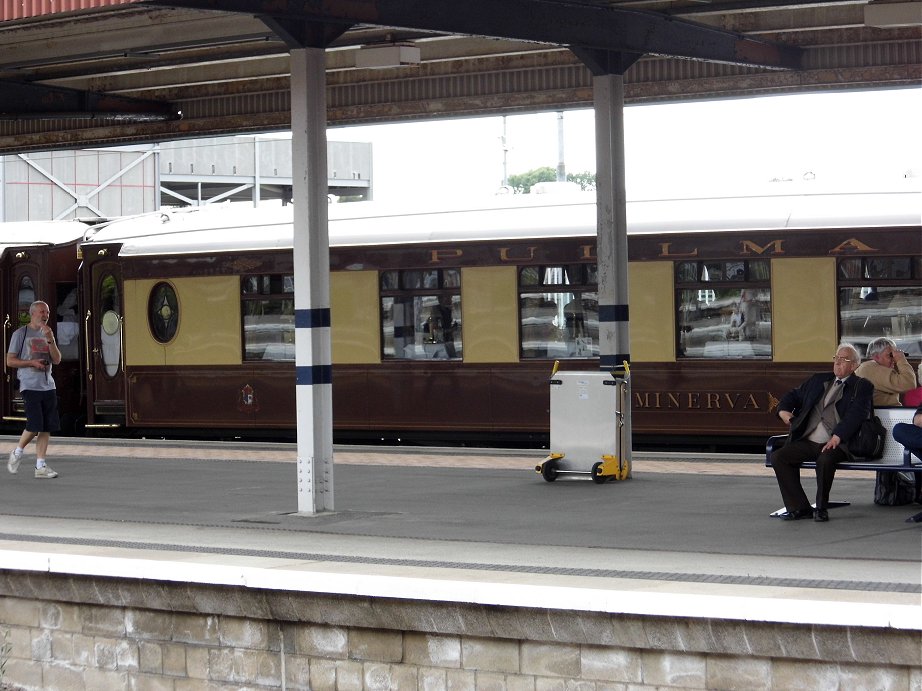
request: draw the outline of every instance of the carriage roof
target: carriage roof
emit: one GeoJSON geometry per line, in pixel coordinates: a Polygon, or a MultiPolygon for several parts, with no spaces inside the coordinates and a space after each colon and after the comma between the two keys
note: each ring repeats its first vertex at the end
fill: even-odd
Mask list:
{"type": "MultiPolygon", "coordinates": [[[[327,207],[330,247],[543,238],[594,235],[597,227],[597,213],[594,193],[559,195],[517,195],[494,197],[483,203],[454,207],[421,204],[412,210],[378,202],[333,203],[327,207]]],[[[843,194],[810,194],[632,201],[627,204],[628,234],[720,231],[922,226],[922,191],[916,190],[843,194]]],[[[176,209],[119,219],[88,229],[83,244],[121,243],[120,256],[130,256],[260,250],[292,248],[294,207],[257,208],[227,205],[176,209]]]]}
{"type": "Polygon", "coordinates": [[[77,241],[83,238],[89,226],[81,221],[43,221],[7,222],[0,225],[0,257],[8,250],[28,247],[61,245],[77,241]]]}

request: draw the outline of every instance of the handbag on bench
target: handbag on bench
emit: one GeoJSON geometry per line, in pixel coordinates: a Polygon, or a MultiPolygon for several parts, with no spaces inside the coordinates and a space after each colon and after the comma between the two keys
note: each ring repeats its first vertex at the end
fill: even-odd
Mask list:
{"type": "Polygon", "coordinates": [[[872,409],[870,416],[862,422],[857,432],[847,445],[848,449],[853,456],[877,460],[882,457],[887,436],[887,432],[879,417],[874,414],[872,409]]]}

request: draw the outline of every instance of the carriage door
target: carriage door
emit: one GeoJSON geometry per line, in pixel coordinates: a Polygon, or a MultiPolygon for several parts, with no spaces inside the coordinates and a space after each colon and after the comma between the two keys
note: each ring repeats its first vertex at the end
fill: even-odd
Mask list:
{"type": "Polygon", "coordinates": [[[88,273],[89,285],[84,285],[87,308],[84,316],[86,335],[86,368],[88,399],[88,427],[99,427],[125,424],[125,378],[122,281],[119,267],[113,262],[100,260],[91,264],[88,273]]]}
{"type": "MultiPolygon", "coordinates": [[[[23,260],[6,267],[4,274],[8,277],[8,281],[3,287],[3,376],[2,380],[3,394],[3,419],[25,419],[15,369],[6,367],[5,356],[13,331],[30,322],[29,308],[37,298],[37,281],[38,267],[30,262],[23,260]]],[[[28,257],[27,253],[19,253],[28,257]]]]}

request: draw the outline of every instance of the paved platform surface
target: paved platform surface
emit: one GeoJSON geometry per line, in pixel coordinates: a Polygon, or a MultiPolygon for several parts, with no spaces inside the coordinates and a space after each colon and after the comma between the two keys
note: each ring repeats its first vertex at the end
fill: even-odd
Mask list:
{"type": "MultiPolygon", "coordinates": [[[[776,483],[760,456],[679,455],[635,453],[633,479],[599,485],[581,477],[548,483],[533,471],[544,452],[336,447],[333,512],[312,516],[298,514],[295,445],[60,439],[54,439],[48,461],[61,475],[52,481],[32,477],[32,448],[15,476],[0,466],[0,567],[148,577],[408,597],[433,597],[513,604],[867,625],[922,629],[922,524],[904,522],[922,506],[880,507],[873,504],[873,473],[847,472],[836,478],[833,498],[853,502],[832,511],[829,523],[785,522],[768,516],[781,505],[776,483]]],[[[15,438],[0,437],[3,458],[15,438]]],[[[812,471],[804,471],[805,486],[813,486],[812,471]]]]}

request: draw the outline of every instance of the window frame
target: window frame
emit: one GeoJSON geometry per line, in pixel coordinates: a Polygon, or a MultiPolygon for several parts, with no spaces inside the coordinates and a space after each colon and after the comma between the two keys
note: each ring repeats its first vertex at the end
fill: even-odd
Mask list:
{"type": "MultiPolygon", "coordinates": [[[[460,267],[386,269],[378,272],[378,300],[380,336],[380,355],[382,362],[433,360],[463,362],[463,306],[461,300],[462,271],[460,267]],[[452,318],[450,340],[446,340],[444,336],[436,342],[436,336],[430,336],[431,342],[423,336],[425,326],[415,326],[424,309],[412,310],[412,325],[398,337],[394,323],[393,309],[398,300],[412,301],[434,297],[434,303],[425,306],[425,310],[430,310],[442,303],[445,298],[451,300],[452,318]],[[406,356],[406,349],[413,345],[413,353],[425,348],[423,340],[431,346],[432,354],[419,353],[418,357],[406,356]],[[397,355],[397,339],[413,339],[401,347],[403,355],[397,355]],[[391,301],[391,316],[389,320],[385,301],[391,301]],[[433,347],[438,344],[444,344],[444,353],[439,349],[433,347]],[[389,326],[393,332],[390,341],[387,336],[389,326]],[[393,350],[393,355],[387,351],[389,347],[393,350]],[[414,279],[418,273],[419,280],[414,279]]],[[[439,329],[446,329],[440,323],[439,329]]]]}
{"type": "Polygon", "coordinates": [[[517,267],[517,285],[518,349],[520,362],[551,359],[599,359],[598,284],[598,262],[579,262],[559,262],[524,265],[517,267]],[[566,307],[576,302],[580,302],[581,319],[568,319],[566,307]],[[528,339],[529,334],[536,330],[552,336],[540,344],[540,338],[534,341],[528,339]],[[547,281],[548,272],[561,271],[561,280],[547,281]],[[560,299],[551,299],[551,295],[570,295],[569,299],[562,305],[560,299]],[[593,337],[591,314],[595,314],[595,328],[593,337]],[[536,280],[526,280],[524,276],[534,273],[536,280]],[[536,324],[526,324],[526,320],[539,320],[536,324]],[[583,308],[583,301],[589,301],[589,309],[583,308]],[[571,276],[577,280],[570,281],[571,276]]]}
{"type": "Polygon", "coordinates": [[[259,362],[270,363],[274,362],[289,363],[295,361],[294,343],[295,339],[294,274],[282,271],[265,272],[241,275],[239,292],[241,313],[240,333],[242,362],[259,362]],[[246,305],[250,303],[263,302],[270,303],[277,300],[280,304],[279,312],[270,312],[270,315],[276,314],[280,317],[288,317],[290,324],[280,320],[280,336],[278,342],[270,342],[260,352],[259,357],[251,356],[250,351],[255,344],[248,341],[247,334],[247,318],[256,315],[250,315],[246,305]],[[276,344],[289,347],[281,348],[283,356],[266,358],[267,347],[276,344]],[[247,290],[247,282],[257,280],[257,290],[247,290]],[[262,285],[265,281],[269,289],[262,291],[262,285]],[[282,290],[273,290],[273,287],[281,286],[282,290]],[[285,302],[291,303],[286,310],[285,302]]]}
{"type": "MultiPolygon", "coordinates": [[[[693,360],[710,361],[731,361],[743,359],[772,360],[772,313],[771,258],[723,258],[719,259],[683,259],[674,262],[673,271],[675,338],[674,351],[677,362],[693,360]],[[705,330],[721,334],[726,345],[724,354],[707,355],[703,353],[687,354],[689,335],[699,328],[707,335],[705,330]],[[713,314],[719,320],[705,327],[689,327],[686,306],[692,303],[684,299],[684,293],[697,293],[696,305],[703,302],[707,306],[714,303],[713,314]],[[747,311],[742,304],[743,297],[754,292],[758,308],[756,325],[746,328],[741,313],[747,311]],[[751,342],[748,348],[732,347],[734,341],[754,342],[762,349],[767,348],[768,353],[757,353],[751,342]],[[764,323],[767,314],[768,332],[763,338],[759,324],[764,323]],[[713,268],[723,266],[719,276],[713,276],[713,268]],[[694,265],[694,272],[689,270],[694,265]],[[767,299],[761,297],[767,294],[767,299]]],[[[748,321],[752,323],[751,314],[748,321]]]]}
{"type": "MultiPolygon", "coordinates": [[[[893,339],[901,349],[908,346],[900,342],[905,334],[892,333],[894,324],[891,318],[875,314],[871,308],[879,299],[880,289],[914,289],[922,293],[922,255],[890,255],[885,256],[845,256],[836,259],[836,289],[837,325],[840,341],[847,341],[856,346],[864,358],[867,342],[879,337],[887,337],[893,339]],[[852,305],[854,301],[850,299],[846,302],[844,297],[856,289],[860,290],[859,305],[868,304],[868,313],[855,319],[863,325],[874,323],[875,327],[868,329],[867,333],[853,332],[845,327],[847,320],[843,317],[847,305],[852,305]],[[906,261],[909,274],[902,276],[869,276],[868,266],[874,262],[889,262],[893,264],[906,261]],[[855,266],[857,270],[846,268],[849,263],[855,266]],[[888,318],[890,326],[886,325],[888,318]]],[[[908,333],[910,346],[919,348],[919,352],[909,352],[910,357],[922,356],[922,326],[920,326],[918,339],[912,340],[912,330],[908,333]]],[[[917,320],[922,325],[922,306],[915,314],[905,315],[896,314],[897,319],[901,316],[911,324],[917,320]]]]}

